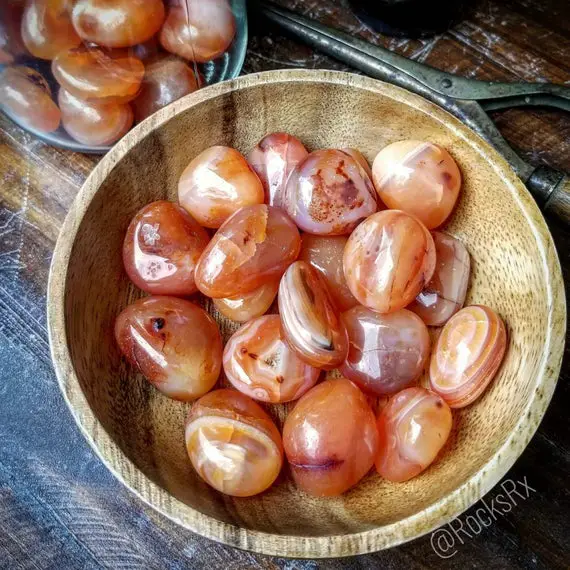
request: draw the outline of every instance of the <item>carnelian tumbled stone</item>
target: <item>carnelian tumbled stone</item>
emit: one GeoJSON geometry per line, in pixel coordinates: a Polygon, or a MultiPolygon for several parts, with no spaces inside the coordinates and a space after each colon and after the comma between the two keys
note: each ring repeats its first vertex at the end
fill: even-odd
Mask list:
{"type": "Polygon", "coordinates": [[[278,132],[267,135],[248,154],[248,161],[258,175],[264,187],[266,198],[266,203],[277,206],[281,206],[281,197],[290,174],[297,165],[309,155],[301,141],[292,135],[278,132]]]}
{"type": "Polygon", "coordinates": [[[413,301],[433,275],[436,261],[435,247],[432,236],[422,223],[413,216],[399,210],[386,210],[375,214],[359,225],[349,238],[344,251],[343,262],[344,272],[349,289],[361,304],[381,313],[386,313],[401,309],[413,301]]]}
{"type": "Polygon", "coordinates": [[[342,261],[344,249],[348,240],[347,236],[319,236],[303,233],[301,251],[298,259],[308,263],[320,271],[326,278],[330,292],[338,308],[342,311],[349,309],[358,303],[348,288],[344,274],[342,261]]]}
{"type": "Polygon", "coordinates": [[[302,261],[296,261],[287,269],[280,283],[278,299],[280,315],[285,336],[291,347],[304,361],[319,368],[332,369],[341,364],[348,355],[348,335],[337,308],[332,298],[325,279],[315,268],[302,261]]]}
{"type": "Polygon", "coordinates": [[[99,146],[112,144],[122,137],[131,127],[134,119],[132,110],[128,104],[116,104],[112,103],[102,104],[93,103],[76,97],[61,87],[58,96],[58,102],[62,117],[62,122],[65,129],[72,138],[86,145],[99,146]]]}
{"type": "Polygon", "coordinates": [[[464,305],[468,285],[470,270],[470,258],[467,249],[460,241],[449,235],[439,232],[432,233],[436,250],[436,267],[432,278],[408,308],[420,316],[427,325],[436,326],[442,325],[464,305]]]}
{"type": "Polygon", "coordinates": [[[370,166],[367,160],[364,156],[358,149],[352,148],[343,148],[342,151],[349,155],[359,163],[367,174],[372,181],[372,171],[370,166]]]}
{"type": "Polygon", "coordinates": [[[71,14],[74,27],[83,40],[108,47],[127,47],[144,42],[158,32],[165,18],[165,10],[162,0],[75,0],[71,14]]]}
{"type": "Polygon", "coordinates": [[[372,182],[360,164],[351,156],[340,150],[331,149],[312,152],[305,160],[298,164],[289,177],[280,205],[287,211],[299,228],[309,233],[320,235],[341,235],[350,233],[358,223],[378,210],[376,195],[372,182]]]}
{"type": "Polygon", "coordinates": [[[243,394],[234,390],[222,389],[209,393],[196,402],[190,411],[186,422],[185,437],[187,452],[194,467],[202,479],[219,491],[228,495],[243,497],[251,496],[262,492],[271,486],[281,470],[283,453],[281,437],[277,428],[265,411],[255,402],[243,394]]]}
{"type": "Polygon", "coordinates": [[[198,260],[209,241],[208,234],[188,213],[176,204],[166,201],[156,201],[144,207],[135,215],[128,228],[123,245],[123,259],[125,268],[130,279],[140,288],[150,293],[162,295],[190,295],[197,291],[194,275],[198,260]]]}
{"type": "Polygon", "coordinates": [[[95,47],[81,47],[58,53],[52,63],[52,73],[61,86],[77,97],[101,103],[124,103],[133,99],[138,93],[144,74],[144,64],[136,58],[129,55],[126,50],[107,50],[95,47]]]}
{"type": "Polygon", "coordinates": [[[423,388],[413,386],[394,395],[380,413],[378,419],[379,449],[375,463],[378,473],[384,478],[394,482],[406,481],[418,475],[432,463],[448,439],[452,425],[452,416],[450,408],[440,396],[423,388]]]}
{"type": "Polygon", "coordinates": [[[431,356],[430,369],[430,387],[436,392],[453,408],[459,408],[469,405],[480,396],[497,373],[506,351],[507,337],[505,326],[500,317],[491,308],[481,305],[474,305],[462,309],[447,322],[438,338],[431,356]]]}
{"type": "Polygon", "coordinates": [[[0,106],[11,116],[29,129],[46,133],[54,131],[59,127],[61,116],[60,110],[52,99],[48,83],[40,73],[28,67],[22,66],[6,67],[0,74],[0,106]]]}
{"type": "Polygon", "coordinates": [[[198,0],[176,4],[170,7],[165,21],[160,32],[159,39],[165,50],[192,61],[203,63],[221,56],[229,47],[234,37],[236,30],[235,19],[230,6],[227,0],[198,0]]]}
{"type": "Polygon", "coordinates": [[[140,122],[161,108],[198,89],[198,84],[194,71],[184,62],[173,56],[167,56],[154,60],[146,65],[144,78],[139,93],[132,103],[134,109],[137,122],[140,122]]]}
{"type": "Polygon", "coordinates": [[[450,214],[457,200],[461,184],[461,174],[455,161],[445,149],[433,143],[409,140],[392,143],[379,152],[373,163],[373,176],[374,184],[382,201],[390,208],[400,209],[416,216],[430,229],[440,226],[450,214]]]}
{"type": "Polygon", "coordinates": [[[252,291],[264,284],[279,279],[286,269],[298,256],[301,241],[298,230],[282,209],[261,204],[242,208],[227,220],[216,233],[200,257],[195,275],[197,286],[202,293],[213,298],[225,298],[244,294],[252,291]]]}
{"type": "Polygon", "coordinates": [[[174,297],[159,296],[140,299],[123,310],[118,317],[115,324],[115,334],[118,345],[125,356],[157,389],[170,398],[186,401],[194,400],[209,391],[214,385],[219,375],[222,362],[222,340],[216,323],[209,314],[193,303],[174,297]]]}
{"type": "Polygon", "coordinates": [[[34,57],[50,60],[56,57],[58,53],[80,45],[81,39],[74,28],[69,13],[71,4],[70,0],[29,0],[24,11],[21,27],[22,38],[27,49],[34,57]]]}
{"type": "Polygon", "coordinates": [[[242,207],[257,204],[262,204],[264,200],[264,192],[261,182],[244,157],[235,149],[223,146],[214,146],[205,150],[192,160],[183,172],[180,178],[178,188],[178,195],[181,206],[191,213],[200,224],[209,228],[219,228],[228,217],[242,207]]]}
{"type": "Polygon", "coordinates": [[[234,387],[252,398],[271,403],[281,403],[297,399],[317,382],[320,371],[301,360],[289,346],[284,338],[279,315],[266,315],[250,321],[241,327],[229,340],[224,350],[223,363],[225,374],[234,387]]]}
{"type": "Polygon", "coordinates": [[[286,419],[283,431],[283,442],[286,455],[296,484],[307,493],[318,496],[330,496],[339,495],[358,483],[371,468],[378,451],[378,434],[374,415],[363,393],[349,380],[342,378],[325,381],[311,389],[297,403],[286,419]]]}
{"type": "Polygon", "coordinates": [[[0,6],[0,64],[12,64],[15,58],[26,54],[27,50],[23,42],[21,34],[21,25],[24,9],[23,3],[15,0],[3,0],[0,6]]]}
{"type": "Polygon", "coordinates": [[[349,352],[346,360],[340,368],[341,372],[367,392],[377,395],[392,394],[408,386],[420,376],[428,359],[430,347],[430,340],[427,327],[417,315],[405,309],[388,314],[380,314],[362,306],[356,306],[341,315],[347,329],[350,343],[349,352]]]}
{"type": "Polygon", "coordinates": [[[229,319],[239,322],[245,322],[265,314],[271,306],[277,295],[279,284],[279,278],[262,285],[258,288],[248,293],[226,298],[217,298],[211,299],[218,311],[229,319]]]}

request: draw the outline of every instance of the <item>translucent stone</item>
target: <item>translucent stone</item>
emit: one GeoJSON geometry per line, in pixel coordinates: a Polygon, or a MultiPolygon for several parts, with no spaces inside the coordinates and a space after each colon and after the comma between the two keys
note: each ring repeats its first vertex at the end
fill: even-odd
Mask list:
{"type": "Polygon", "coordinates": [[[24,11],[21,27],[22,38],[27,49],[35,57],[48,60],[52,60],[61,52],[80,45],[81,40],[74,28],[70,16],[71,0],[29,0],[24,11]]]}
{"type": "Polygon", "coordinates": [[[188,213],[176,204],[166,201],[158,201],[145,206],[135,215],[128,228],[123,245],[123,259],[125,268],[130,279],[140,288],[152,294],[165,295],[191,295],[197,291],[195,280],[195,269],[199,258],[209,241],[208,234],[188,213]]]}
{"type": "Polygon", "coordinates": [[[198,89],[198,84],[194,71],[184,62],[173,56],[166,56],[154,60],[146,65],[144,78],[138,95],[132,102],[137,122],[141,121],[165,106],[198,89]]]}
{"type": "Polygon", "coordinates": [[[348,238],[344,236],[319,236],[303,233],[301,251],[298,259],[308,263],[320,271],[325,277],[329,286],[329,290],[339,310],[344,311],[358,304],[347,285],[343,270],[343,253],[348,238]]]}
{"type": "Polygon", "coordinates": [[[432,236],[434,240],[436,251],[436,267],[432,278],[408,308],[420,316],[427,325],[438,326],[445,324],[464,304],[470,275],[470,258],[467,249],[460,241],[449,235],[439,232],[433,232],[432,236]]]}
{"type": "Polygon", "coordinates": [[[231,297],[223,298],[213,299],[213,303],[219,312],[226,317],[237,322],[245,322],[263,315],[268,311],[276,298],[279,285],[279,279],[263,284],[258,288],[248,293],[231,297]]]}
{"type": "Polygon", "coordinates": [[[367,160],[364,156],[358,149],[352,148],[343,148],[342,151],[349,155],[360,164],[360,165],[369,176],[370,180],[372,180],[372,171],[370,166],[367,160]]]}
{"type": "Polygon", "coordinates": [[[0,7],[0,64],[5,65],[13,63],[16,58],[25,55],[27,51],[21,35],[21,25],[24,9],[23,3],[16,0],[4,0],[0,7]]]}
{"type": "Polygon", "coordinates": [[[376,193],[370,179],[363,168],[354,158],[340,150],[329,149],[312,152],[304,161],[298,164],[289,177],[283,197],[281,206],[288,212],[299,228],[309,233],[320,235],[341,235],[350,233],[358,223],[377,211],[376,193]]]}
{"type": "Polygon", "coordinates": [[[196,269],[196,282],[200,291],[211,298],[223,298],[236,296],[251,292],[264,284],[275,281],[297,257],[300,249],[300,238],[298,230],[293,223],[281,209],[265,205],[255,205],[242,208],[226,221],[216,233],[201,256],[196,269]]]}
{"type": "Polygon", "coordinates": [[[189,60],[197,62],[206,62],[222,55],[229,47],[233,40],[236,30],[235,19],[230,6],[227,0],[201,0],[172,5],[169,9],[166,20],[160,32],[159,38],[163,47],[168,51],[189,60]]]}
{"type": "Polygon", "coordinates": [[[72,11],[72,19],[74,27],[81,38],[86,41],[109,47],[127,47],[144,42],[156,34],[160,29],[165,17],[163,0],[75,0],[72,11]]]}
{"type": "Polygon", "coordinates": [[[266,315],[250,321],[241,327],[230,339],[226,345],[223,356],[223,365],[226,376],[235,388],[252,398],[266,402],[277,403],[287,402],[299,398],[317,382],[320,371],[301,360],[288,345],[283,334],[279,315],[266,315]]]}
{"type": "Polygon", "coordinates": [[[430,340],[427,327],[417,315],[405,309],[388,314],[380,314],[362,306],[357,306],[342,314],[342,319],[348,331],[350,345],[347,359],[340,367],[341,372],[365,391],[377,395],[384,395],[396,393],[416,381],[423,371],[429,355],[430,347],[430,340]]]}
{"type": "Polygon", "coordinates": [[[271,205],[280,206],[282,194],[290,174],[297,165],[309,155],[300,140],[293,136],[285,133],[272,133],[265,136],[248,155],[248,161],[259,177],[264,187],[266,196],[265,202],[271,205]]]}
{"type": "Polygon", "coordinates": [[[448,439],[452,425],[452,416],[450,408],[440,396],[423,388],[413,387],[397,393],[381,411],[378,418],[379,450],[375,463],[378,473],[384,478],[394,482],[404,482],[416,476],[427,468],[434,460],[448,439]]]}
{"type": "Polygon", "coordinates": [[[7,113],[20,123],[32,130],[46,133],[54,131],[60,126],[61,113],[51,96],[51,91],[45,78],[38,72],[28,67],[23,66],[5,67],[0,74],[0,105],[7,113]]]}
{"type": "Polygon", "coordinates": [[[191,409],[186,423],[185,434],[186,448],[192,464],[200,476],[212,487],[225,494],[240,497],[247,497],[263,492],[275,481],[281,469],[283,455],[281,437],[275,425],[265,411],[251,399],[235,390],[222,389],[211,392],[199,400],[191,409]]]}
{"type": "Polygon", "coordinates": [[[430,369],[430,386],[453,408],[459,408],[469,405],[481,395],[495,376],[501,364],[506,350],[507,340],[505,325],[499,316],[490,308],[482,305],[474,305],[462,309],[447,322],[438,338],[431,356],[430,369]]]}
{"type": "Polygon", "coordinates": [[[416,216],[430,229],[440,226],[449,216],[457,200],[461,184],[461,174],[455,161],[445,149],[433,143],[410,140],[406,140],[391,144],[379,152],[374,161],[372,169],[374,184],[382,201],[390,208],[400,209],[416,216]]]}
{"type": "Polygon", "coordinates": [[[348,338],[346,329],[340,317],[338,309],[333,301],[326,282],[320,272],[305,262],[297,261],[288,268],[280,283],[278,299],[280,315],[285,336],[291,347],[304,361],[319,368],[332,369],[341,364],[348,355],[348,338]]]}
{"type": "Polygon", "coordinates": [[[264,200],[264,191],[261,182],[244,157],[235,149],[223,146],[214,146],[205,150],[192,160],[183,172],[179,180],[178,191],[179,200],[182,207],[192,214],[201,225],[211,228],[219,228],[226,219],[242,207],[257,204],[262,204],[264,200]]]}
{"type": "Polygon", "coordinates": [[[118,317],[115,324],[115,334],[119,347],[128,360],[159,390],[168,397],[184,401],[194,400],[209,391],[215,384],[220,372],[222,361],[222,340],[216,323],[209,314],[196,305],[188,301],[173,297],[160,296],[140,299],[123,310],[118,317]]]}
{"type": "Polygon", "coordinates": [[[95,47],[82,47],[59,53],[52,62],[52,72],[59,84],[76,97],[100,103],[126,103],[137,96],[144,74],[144,64],[136,58],[129,55],[126,50],[106,50],[95,47]]]}
{"type": "Polygon", "coordinates": [[[85,145],[96,146],[109,145],[120,139],[131,127],[133,123],[133,113],[131,107],[127,104],[101,104],[93,103],[77,98],[61,87],[58,96],[58,102],[61,113],[63,126],[67,132],[72,138],[85,145]]]}
{"type": "Polygon", "coordinates": [[[351,382],[345,378],[323,381],[301,397],[285,421],[283,432],[283,442],[285,451],[295,482],[303,491],[315,496],[329,496],[340,495],[355,485],[365,476],[372,466],[378,450],[378,435],[375,417],[362,392],[351,382]]]}
{"type": "Polygon", "coordinates": [[[349,289],[361,304],[381,313],[388,313],[403,308],[415,299],[432,277],[436,262],[435,245],[429,232],[417,218],[398,210],[386,210],[375,214],[359,225],[349,238],[345,248],[343,260],[344,272],[349,289]]]}

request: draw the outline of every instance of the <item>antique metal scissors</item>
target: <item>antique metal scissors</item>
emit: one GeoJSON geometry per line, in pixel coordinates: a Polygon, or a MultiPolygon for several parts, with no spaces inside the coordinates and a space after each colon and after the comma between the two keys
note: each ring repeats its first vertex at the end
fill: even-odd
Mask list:
{"type": "Polygon", "coordinates": [[[536,167],[525,162],[507,143],[486,111],[508,108],[516,106],[547,106],[570,111],[570,87],[546,83],[508,83],[480,81],[457,76],[409,59],[335,29],[326,26],[268,2],[259,2],[261,14],[272,22],[313,47],[372,77],[389,82],[421,95],[450,112],[494,146],[506,159],[527,187],[545,213],[553,215],[566,222],[570,222],[570,175],[544,165],[536,167]]]}

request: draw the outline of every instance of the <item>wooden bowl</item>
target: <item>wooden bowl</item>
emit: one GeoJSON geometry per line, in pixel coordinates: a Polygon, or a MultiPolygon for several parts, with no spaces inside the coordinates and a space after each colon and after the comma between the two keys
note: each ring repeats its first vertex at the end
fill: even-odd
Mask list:
{"type": "MultiPolygon", "coordinates": [[[[48,295],[49,333],[54,364],[62,391],[75,418],[98,455],[121,481],[151,506],[190,530],[230,545],[267,554],[294,557],[335,557],[371,552],[411,540],[453,519],[488,492],[506,473],[534,434],[552,395],[559,372],[563,350],[566,314],[561,272],[554,245],[542,215],[527,190],[495,150],[449,114],[425,100],[396,87],[357,75],[324,71],[279,71],[247,76],[204,89],[165,108],[133,130],[106,155],[86,181],[64,223],[53,258],[48,295]],[[266,133],[283,130],[297,136],[311,149],[355,146],[370,160],[388,143],[407,138],[430,140],[447,148],[461,166],[464,182],[459,204],[446,229],[465,243],[472,257],[472,274],[467,303],[483,303],[496,309],[508,324],[509,346],[504,364],[492,385],[474,405],[454,413],[454,431],[443,456],[422,475],[406,483],[392,484],[371,473],[350,492],[338,498],[312,499],[295,488],[286,467],[273,488],[254,498],[233,498],[214,491],[196,475],[185,453],[183,425],[188,406],[165,398],[123,362],[114,340],[113,323],[119,311],[142,294],[128,280],[122,266],[121,249],[127,225],[139,208],[156,199],[176,199],[178,178],[190,159],[210,145],[225,144],[246,152],[266,133]]],[[[220,318],[211,306],[226,339],[236,326],[220,318]]],[[[272,413],[280,424],[286,409],[273,406],[272,413]]]]}

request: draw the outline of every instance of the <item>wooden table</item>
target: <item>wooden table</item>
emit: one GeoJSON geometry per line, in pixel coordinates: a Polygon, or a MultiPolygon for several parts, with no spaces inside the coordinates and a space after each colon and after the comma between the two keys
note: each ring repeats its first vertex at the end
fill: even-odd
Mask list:
{"type": "MultiPolygon", "coordinates": [[[[526,481],[535,491],[479,533],[466,528],[456,531],[455,546],[442,557],[433,550],[430,535],[392,550],[357,558],[323,562],[270,559],[218,545],[180,529],[132,496],[101,464],[76,427],[60,395],[50,361],[44,304],[50,259],[58,231],[76,193],[98,159],[48,147],[0,115],[0,371],[0,569],[87,568],[227,569],[272,568],[298,569],[329,568],[570,568],[570,498],[568,488],[570,469],[570,432],[568,428],[570,358],[566,357],[556,393],[540,429],[505,480],[526,481]]],[[[283,5],[381,44],[397,52],[457,74],[485,79],[570,82],[570,5],[567,0],[484,0],[465,21],[441,36],[421,41],[391,39],[375,34],[354,19],[343,0],[282,0],[283,5]]],[[[557,111],[515,109],[496,114],[497,125],[516,149],[533,164],[544,163],[570,171],[570,116],[557,111]]],[[[286,67],[347,68],[263,26],[253,26],[244,73],[286,67]]],[[[559,254],[566,281],[570,278],[570,231],[555,222],[549,222],[559,254]]],[[[498,486],[487,497],[488,504],[501,490],[498,486]]],[[[465,524],[467,514],[474,514],[478,504],[460,518],[465,524]]]]}

